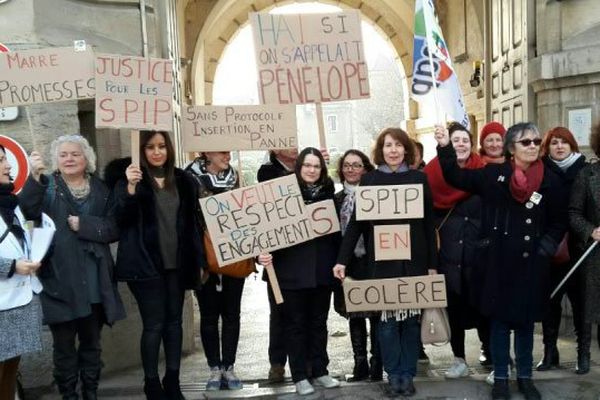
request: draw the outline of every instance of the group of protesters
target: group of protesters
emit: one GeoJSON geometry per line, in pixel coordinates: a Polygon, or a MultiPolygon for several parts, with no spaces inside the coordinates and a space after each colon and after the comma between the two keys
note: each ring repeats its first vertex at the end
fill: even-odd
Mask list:
{"type": "MultiPolygon", "coordinates": [[[[586,163],[570,130],[558,126],[542,135],[533,123],[519,123],[506,130],[499,122],[486,123],[479,135],[479,153],[469,129],[457,123],[436,127],[437,156],[425,165],[422,146],[399,128],[386,128],[377,136],[371,159],[358,149],[347,150],[338,161],[337,172],[342,188],[337,194],[327,167],[328,153],[312,147],[301,150],[273,150],[258,172],[258,182],[295,174],[305,204],[334,200],[342,231],[258,256],[255,261],[274,270],[285,301],[278,305],[272,285],[263,273],[270,305],[268,378],[272,382],[283,382],[287,362],[298,395],[312,394],[315,386],[335,388],[341,383],[328,373],[327,322],[333,297],[336,311],[348,318],[354,365],[352,380],[381,381],[385,370],[391,393],[412,397],[418,359],[426,357],[421,343],[420,308],[348,313],[339,285],[347,276],[357,280],[445,274],[453,363],[445,372],[448,380],[469,375],[465,346],[465,330],[476,328],[481,345],[478,362],[491,368],[492,399],[508,399],[511,366],[516,364],[518,390],[528,399],[542,398],[532,381],[534,323],[542,321],[544,354],[536,368],[539,372],[559,366],[557,343],[564,293],[570,300],[577,339],[577,374],[590,372],[591,324],[600,322],[600,274],[596,249],[552,299],[549,295],[588,247],[600,238],[600,164],[586,163]],[[423,186],[423,218],[365,220],[356,218],[356,190],[358,186],[415,185],[423,186]],[[410,229],[411,260],[376,260],[375,227],[405,223],[410,229]],[[515,361],[510,356],[510,331],[515,335],[515,361]]],[[[194,291],[200,308],[200,335],[210,373],[205,390],[240,389],[244,386],[234,370],[240,332],[240,310],[245,277],[254,270],[211,270],[207,226],[197,199],[237,189],[241,184],[228,152],[203,152],[183,170],[175,166],[175,149],[167,132],[141,131],[139,166],[127,158],[110,161],[101,180],[96,173],[96,155],[86,139],[78,135],[63,135],[52,144],[49,161],[34,151],[29,158],[31,173],[18,197],[14,193],[6,150],[0,147],[0,398],[12,399],[20,355],[41,350],[41,321],[49,326],[53,341],[54,380],[63,399],[84,399],[96,399],[101,370],[101,330],[126,317],[116,283],[125,281],[138,305],[143,327],[140,346],[144,375],[144,393],[148,399],[184,400],[179,381],[182,347],[182,315],[186,289],[194,291]],[[53,219],[56,229],[53,245],[42,262],[30,261],[31,233],[29,221],[38,221],[44,216],[53,219]],[[159,355],[162,343],[165,359],[164,377],[160,380],[159,355]],[[118,241],[115,261],[108,245],[118,241]]],[[[600,157],[600,126],[590,136],[591,149],[600,157]]]]}

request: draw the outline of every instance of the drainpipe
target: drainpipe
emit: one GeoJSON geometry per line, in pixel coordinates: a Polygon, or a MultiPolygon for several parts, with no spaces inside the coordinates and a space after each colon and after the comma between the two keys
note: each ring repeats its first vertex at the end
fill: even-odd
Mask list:
{"type": "Polygon", "coordinates": [[[143,57],[148,57],[148,41],[147,37],[146,16],[146,0],[140,0],[141,23],[142,37],[143,53],[143,57]]]}

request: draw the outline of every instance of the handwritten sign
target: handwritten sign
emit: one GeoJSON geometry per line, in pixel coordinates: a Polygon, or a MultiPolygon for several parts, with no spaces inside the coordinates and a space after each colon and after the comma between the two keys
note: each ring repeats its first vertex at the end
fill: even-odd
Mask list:
{"type": "Polygon", "coordinates": [[[184,107],[183,118],[183,149],[188,152],[199,151],[259,150],[298,148],[296,121],[296,111],[294,106],[274,105],[248,105],[238,106],[192,106],[184,107]]]}
{"type": "Polygon", "coordinates": [[[324,201],[305,206],[295,175],[289,175],[284,177],[201,199],[200,204],[213,244],[218,263],[221,267],[237,261],[282,248],[290,247],[317,237],[339,231],[339,225],[332,200],[324,201]]]}
{"type": "Polygon", "coordinates": [[[311,223],[312,233],[312,238],[329,234],[340,231],[340,226],[339,221],[333,200],[326,200],[306,205],[307,213],[311,223]]]}
{"type": "Polygon", "coordinates": [[[113,55],[96,55],[96,127],[143,129],[171,131],[172,127],[173,69],[171,60],[113,55]]]}
{"type": "Polygon", "coordinates": [[[94,78],[94,59],[93,54],[90,50],[82,51],[76,51],[72,48],[45,48],[41,49],[6,52],[0,53],[0,107],[67,101],[93,98],[95,93],[94,78]]]}
{"type": "Polygon", "coordinates": [[[410,225],[405,224],[403,225],[378,225],[374,226],[374,237],[375,259],[376,261],[385,260],[411,260],[411,248],[410,225]]]}
{"type": "Polygon", "coordinates": [[[348,312],[408,309],[438,308],[447,306],[445,278],[443,274],[375,280],[353,280],[348,278],[344,280],[343,286],[346,308],[348,312]]]}
{"type": "Polygon", "coordinates": [[[365,98],[369,98],[369,87],[367,66],[364,55],[360,15],[357,10],[326,14],[283,14],[251,13],[250,18],[253,34],[258,71],[260,104],[297,104],[336,101],[365,98]]]}
{"type": "Polygon", "coordinates": [[[356,214],[357,220],[410,219],[424,218],[423,189],[423,184],[413,184],[411,185],[360,186],[357,188],[356,207],[356,214]]]}

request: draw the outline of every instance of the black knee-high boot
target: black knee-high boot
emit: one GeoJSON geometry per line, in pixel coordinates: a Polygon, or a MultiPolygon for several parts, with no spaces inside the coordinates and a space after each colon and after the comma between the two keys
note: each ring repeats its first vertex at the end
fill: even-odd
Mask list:
{"type": "Polygon", "coordinates": [[[354,356],[354,362],[353,377],[348,381],[361,381],[367,379],[369,376],[369,367],[367,357],[367,339],[366,322],[364,318],[356,317],[358,318],[350,318],[349,322],[351,342],[354,356]]]}
{"type": "Polygon", "coordinates": [[[372,381],[381,381],[383,378],[383,367],[380,347],[379,342],[379,317],[369,317],[370,327],[370,331],[371,353],[369,374],[372,381]]]}

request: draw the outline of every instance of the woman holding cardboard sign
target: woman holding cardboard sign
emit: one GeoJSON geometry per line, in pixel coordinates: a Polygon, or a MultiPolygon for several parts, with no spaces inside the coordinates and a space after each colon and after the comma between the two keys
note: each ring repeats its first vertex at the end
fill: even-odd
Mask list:
{"type": "MultiPolygon", "coordinates": [[[[438,271],[445,275],[447,288],[448,310],[451,333],[451,346],[455,358],[454,363],[445,373],[445,378],[457,378],[467,376],[469,372],[465,356],[465,329],[477,328],[482,345],[481,363],[487,365],[491,365],[489,346],[489,322],[480,316],[478,312],[471,304],[471,295],[479,284],[473,271],[478,265],[478,260],[474,260],[474,245],[479,237],[481,198],[450,186],[444,179],[438,157],[430,161],[424,169],[431,187],[436,217],[436,225],[440,239],[439,262],[438,271]]],[[[453,122],[448,127],[450,140],[457,154],[457,162],[461,168],[474,169],[483,167],[484,163],[478,154],[472,152],[472,137],[466,128],[459,123],[453,122]]]]}
{"type": "MultiPolygon", "coordinates": [[[[415,147],[406,133],[400,128],[386,128],[378,136],[373,153],[373,160],[378,169],[364,175],[360,181],[360,186],[422,185],[421,198],[418,202],[422,206],[423,218],[405,214],[399,217],[391,215],[385,219],[379,219],[379,215],[370,214],[366,211],[367,216],[358,221],[356,209],[368,210],[374,207],[372,198],[364,205],[358,197],[355,210],[349,223],[339,252],[338,263],[333,270],[334,276],[342,280],[346,277],[346,268],[351,262],[357,242],[363,235],[368,259],[364,276],[368,279],[378,279],[425,275],[436,272],[437,258],[432,197],[426,175],[422,172],[410,168],[414,161],[415,147]],[[376,241],[382,235],[375,235],[375,230],[399,225],[410,229],[410,246],[405,250],[410,254],[400,259],[379,259],[383,244],[376,241]]],[[[379,327],[379,338],[384,368],[387,373],[391,390],[396,394],[411,396],[416,392],[413,382],[416,371],[418,358],[421,347],[420,340],[419,309],[400,309],[392,311],[383,311],[379,327]]],[[[390,203],[381,205],[381,211],[395,208],[393,200],[390,208],[390,203]]],[[[395,210],[386,210],[393,214],[395,210]]]]}
{"type": "MultiPolygon", "coordinates": [[[[211,373],[206,385],[206,390],[219,390],[223,386],[230,390],[242,390],[243,384],[234,372],[234,368],[240,332],[240,320],[241,302],[245,278],[254,271],[254,259],[244,260],[219,270],[215,257],[207,257],[210,272],[204,276],[202,290],[196,292],[200,310],[200,332],[204,350],[211,373]],[[222,322],[221,334],[219,336],[219,317],[222,322]]],[[[223,152],[206,152],[196,159],[186,168],[194,177],[197,184],[199,199],[235,189],[239,187],[239,177],[236,171],[230,164],[231,156],[229,151],[223,152]]],[[[201,222],[204,233],[206,254],[212,254],[212,242],[206,242],[209,237],[203,218],[201,222]]]]}
{"type": "Polygon", "coordinates": [[[159,131],[140,131],[140,167],[130,163],[129,159],[114,160],[107,168],[107,178],[122,175],[123,168],[128,165],[125,173],[126,179],[120,178],[114,189],[117,220],[121,233],[117,257],[116,278],[127,283],[137,302],[142,319],[143,329],[140,346],[145,378],[144,391],[148,399],[157,400],[169,399],[178,400],[184,399],[179,385],[179,375],[182,347],[182,315],[185,289],[198,289],[204,256],[197,220],[199,207],[195,182],[189,174],[175,167],[175,152],[168,133],[159,131]],[[165,355],[166,371],[161,385],[158,372],[159,352],[162,341],[165,355]]]}
{"type": "MultiPolygon", "coordinates": [[[[280,305],[284,328],[287,339],[287,349],[292,377],[298,394],[307,395],[314,392],[314,388],[308,380],[307,365],[311,368],[313,383],[326,388],[338,387],[340,383],[329,375],[327,368],[329,361],[327,350],[327,320],[333,286],[335,282],[330,273],[331,269],[334,264],[339,244],[339,234],[335,233],[316,238],[296,245],[259,256],[259,263],[266,265],[272,262],[283,294],[284,303],[280,305]]],[[[301,152],[296,160],[295,172],[305,205],[325,200],[333,200],[334,192],[334,185],[327,173],[327,167],[322,154],[316,148],[308,147],[301,152]]]]}
{"type": "Polygon", "coordinates": [[[480,311],[491,320],[491,336],[490,345],[493,358],[495,378],[492,393],[494,399],[509,399],[508,371],[511,329],[515,331],[515,344],[518,387],[526,399],[537,399],[541,397],[532,380],[532,360],[534,322],[540,321],[546,309],[550,291],[549,284],[549,259],[555,253],[567,227],[566,209],[567,199],[559,177],[545,166],[540,157],[541,136],[537,128],[533,123],[520,123],[511,127],[506,134],[504,146],[506,161],[502,164],[489,164],[479,169],[466,169],[458,167],[456,150],[449,143],[448,131],[443,127],[436,127],[435,136],[438,143],[438,155],[445,180],[455,187],[482,196],[482,217],[480,239],[477,244],[475,257],[485,268],[479,305],[480,311]]]}

